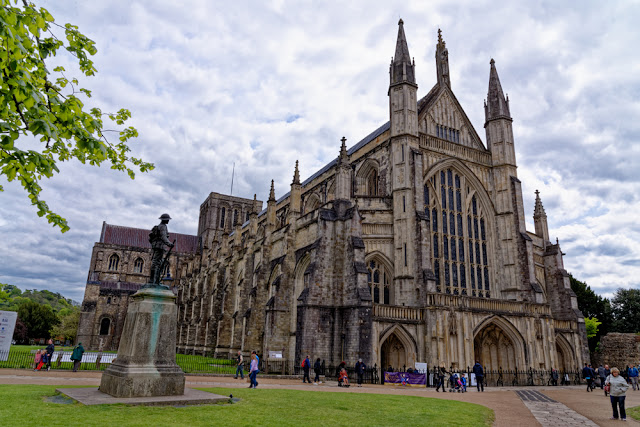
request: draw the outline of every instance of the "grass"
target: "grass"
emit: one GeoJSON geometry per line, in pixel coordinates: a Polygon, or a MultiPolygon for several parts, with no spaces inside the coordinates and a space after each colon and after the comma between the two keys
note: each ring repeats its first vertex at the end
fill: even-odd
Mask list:
{"type": "Polygon", "coordinates": [[[289,426],[323,426],[327,425],[346,426],[364,425],[369,426],[419,425],[440,426],[444,425],[475,426],[488,426],[494,421],[493,411],[483,406],[461,402],[420,397],[357,393],[321,392],[272,389],[237,389],[211,388],[203,390],[227,396],[231,394],[243,400],[235,404],[183,407],[149,407],[118,405],[84,406],[78,403],[68,404],[49,403],[42,398],[54,395],[56,386],[30,385],[0,385],[0,399],[2,406],[0,413],[0,426],[25,425],[44,425],[49,426],[77,424],[81,425],[154,426],[183,425],[191,427],[203,425],[230,426],[261,426],[266,425],[289,426]]]}
{"type": "Polygon", "coordinates": [[[638,421],[640,421],[640,406],[636,406],[636,407],[627,408],[626,410],[627,416],[634,419],[638,421]]]}

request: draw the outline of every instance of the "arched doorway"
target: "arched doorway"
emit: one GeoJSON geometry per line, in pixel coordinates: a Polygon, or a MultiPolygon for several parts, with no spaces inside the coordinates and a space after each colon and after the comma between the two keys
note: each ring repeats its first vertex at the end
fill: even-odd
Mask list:
{"type": "Polygon", "coordinates": [[[386,369],[391,366],[395,370],[399,370],[410,365],[407,356],[407,350],[402,342],[394,332],[383,342],[381,349],[381,360],[382,366],[386,369]]]}
{"type": "Polygon", "coordinates": [[[558,364],[557,369],[564,371],[573,369],[575,366],[573,354],[571,347],[564,337],[560,335],[556,335],[556,348],[557,362],[558,364]]]}
{"type": "Polygon", "coordinates": [[[481,329],[476,335],[474,339],[474,356],[487,370],[496,370],[500,368],[504,370],[515,370],[517,366],[519,347],[512,339],[498,324],[491,322],[481,329]]]}

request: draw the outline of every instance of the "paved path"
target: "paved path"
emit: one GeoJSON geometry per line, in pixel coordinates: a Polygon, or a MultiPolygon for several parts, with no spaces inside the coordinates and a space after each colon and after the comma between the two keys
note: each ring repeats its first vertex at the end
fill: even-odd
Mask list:
{"type": "Polygon", "coordinates": [[[579,426],[596,427],[597,424],[576,412],[570,409],[565,405],[554,400],[548,397],[544,394],[534,389],[528,390],[518,390],[516,393],[542,426],[553,426],[557,425],[568,426],[579,426]]]}
{"type": "MultiPolygon", "coordinates": [[[[609,420],[611,413],[610,401],[598,390],[589,393],[585,392],[583,386],[533,387],[487,387],[482,394],[470,388],[467,393],[438,393],[432,388],[408,388],[374,385],[365,385],[361,388],[353,386],[347,389],[337,387],[337,383],[331,382],[318,385],[302,384],[301,380],[277,379],[258,378],[261,389],[291,389],[324,392],[365,393],[418,396],[460,401],[483,405],[495,411],[495,427],[534,426],[551,426],[578,425],[573,421],[578,420],[580,425],[589,426],[597,425],[606,427],[623,425],[640,426],[640,424],[631,419],[626,423],[609,420]]],[[[92,371],[82,371],[75,373],[69,371],[55,370],[47,372],[35,372],[27,370],[0,369],[0,384],[92,385],[99,385],[101,373],[92,371]]],[[[220,387],[229,388],[248,388],[248,380],[235,380],[231,377],[193,376],[187,375],[186,386],[196,388],[220,387]]],[[[640,406],[640,392],[629,391],[627,395],[627,407],[640,406]]]]}

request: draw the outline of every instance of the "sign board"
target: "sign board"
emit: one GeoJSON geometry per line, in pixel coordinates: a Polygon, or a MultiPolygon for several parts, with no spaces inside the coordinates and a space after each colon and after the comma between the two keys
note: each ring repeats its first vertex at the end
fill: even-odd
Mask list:
{"type": "Polygon", "coordinates": [[[7,361],[16,323],[17,317],[17,312],[9,311],[0,311],[0,361],[7,361]]]}
{"type": "Polygon", "coordinates": [[[427,363],[420,362],[416,362],[415,364],[415,368],[418,372],[423,373],[427,373],[428,368],[427,363]]]}
{"type": "Polygon", "coordinates": [[[272,359],[281,359],[283,358],[282,353],[282,351],[269,351],[269,358],[272,359]]]}

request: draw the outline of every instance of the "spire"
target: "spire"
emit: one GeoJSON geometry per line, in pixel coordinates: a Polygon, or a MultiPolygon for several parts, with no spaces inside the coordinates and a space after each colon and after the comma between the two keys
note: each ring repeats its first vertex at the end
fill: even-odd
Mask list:
{"type": "Polygon", "coordinates": [[[544,216],[546,217],[546,213],[542,204],[541,200],[539,196],[539,192],[537,189],[535,192],[536,195],[534,213],[534,219],[544,216]]]}
{"type": "Polygon", "coordinates": [[[415,66],[411,59],[404,31],[403,22],[401,18],[398,23],[399,27],[395,54],[390,67],[390,84],[392,85],[400,83],[410,83],[415,85],[415,66]]]}
{"type": "Polygon", "coordinates": [[[269,197],[268,201],[276,201],[275,196],[274,184],[274,180],[272,180],[271,183],[271,185],[269,197]]]}
{"type": "Polygon", "coordinates": [[[539,196],[539,192],[537,189],[535,192],[536,195],[534,211],[534,216],[533,214],[535,229],[535,234],[539,236],[543,239],[545,246],[547,241],[549,241],[549,236],[547,220],[547,216],[539,196]]]}
{"type": "Polygon", "coordinates": [[[300,184],[300,180],[298,164],[298,160],[296,160],[294,173],[293,180],[292,184],[300,184]]]}
{"type": "Polygon", "coordinates": [[[493,119],[502,118],[511,119],[508,98],[505,98],[500,82],[496,68],[494,59],[491,59],[490,63],[491,67],[490,72],[490,76],[487,99],[485,102],[485,115],[486,123],[493,119]]]}
{"type": "Polygon", "coordinates": [[[436,55],[435,53],[436,60],[437,78],[438,84],[447,86],[451,87],[450,77],[449,73],[448,52],[446,47],[446,43],[442,37],[442,33],[441,29],[438,29],[438,42],[436,46],[436,55]]]}

